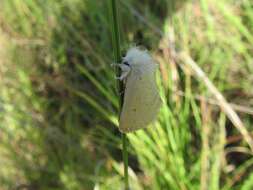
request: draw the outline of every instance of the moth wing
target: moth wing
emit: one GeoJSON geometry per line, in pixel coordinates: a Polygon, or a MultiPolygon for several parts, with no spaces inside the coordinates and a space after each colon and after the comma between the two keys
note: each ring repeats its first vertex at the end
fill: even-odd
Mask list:
{"type": "Polygon", "coordinates": [[[157,68],[155,64],[148,64],[138,69],[136,68],[132,69],[126,81],[125,92],[124,97],[124,101],[120,118],[120,122],[119,127],[122,132],[130,132],[147,127],[156,117],[159,111],[160,107],[162,103],[159,93],[155,78],[155,73],[157,68]]]}

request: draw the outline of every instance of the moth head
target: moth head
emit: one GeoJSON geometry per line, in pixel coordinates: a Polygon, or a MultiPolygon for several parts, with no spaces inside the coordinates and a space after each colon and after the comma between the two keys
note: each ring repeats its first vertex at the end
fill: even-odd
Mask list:
{"type": "Polygon", "coordinates": [[[141,64],[145,64],[152,63],[154,62],[152,58],[149,54],[147,50],[142,50],[137,47],[133,47],[131,48],[127,51],[126,55],[123,59],[123,64],[129,64],[129,66],[137,65],[141,64]]]}

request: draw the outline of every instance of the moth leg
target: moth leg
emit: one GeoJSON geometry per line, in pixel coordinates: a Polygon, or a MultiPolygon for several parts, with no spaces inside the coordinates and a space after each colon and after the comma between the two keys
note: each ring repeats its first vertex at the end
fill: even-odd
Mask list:
{"type": "Polygon", "coordinates": [[[120,92],[119,91],[119,95],[123,95],[124,94],[124,90],[120,92]]]}
{"type": "Polygon", "coordinates": [[[121,63],[114,62],[109,65],[112,67],[121,65],[119,64],[121,63]]]}
{"type": "Polygon", "coordinates": [[[131,71],[131,67],[129,65],[123,64],[116,64],[114,65],[120,67],[120,68],[122,72],[120,76],[121,77],[116,77],[116,79],[122,80],[126,78],[130,72],[131,71]]]}
{"type": "Polygon", "coordinates": [[[122,72],[122,74],[118,77],[115,78],[122,81],[123,80],[128,76],[129,72],[122,72]]]}

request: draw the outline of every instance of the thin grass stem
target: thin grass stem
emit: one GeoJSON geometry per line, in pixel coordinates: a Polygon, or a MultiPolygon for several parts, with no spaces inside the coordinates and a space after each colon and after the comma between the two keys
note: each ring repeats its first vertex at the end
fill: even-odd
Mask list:
{"type": "MultiPolygon", "coordinates": [[[[117,5],[118,1],[116,0],[110,0],[111,23],[111,25],[113,46],[114,60],[117,64],[118,63],[121,61],[120,42],[119,22],[118,17],[118,9],[117,5]]],[[[123,133],[122,134],[122,153],[124,165],[124,176],[125,190],[128,190],[129,188],[128,175],[128,157],[127,146],[128,148],[127,135],[123,133]]],[[[123,103],[123,99],[124,95],[122,92],[124,91],[123,84],[120,80],[117,85],[118,85],[118,93],[120,94],[119,107],[119,112],[120,114],[123,103]]],[[[115,68],[117,69],[116,71],[118,77],[120,75],[120,71],[119,68],[115,68]]]]}

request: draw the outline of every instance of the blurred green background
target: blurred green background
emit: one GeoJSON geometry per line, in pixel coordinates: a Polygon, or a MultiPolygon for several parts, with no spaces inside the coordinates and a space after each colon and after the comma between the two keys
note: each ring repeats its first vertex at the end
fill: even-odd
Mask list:
{"type": "MultiPolygon", "coordinates": [[[[123,167],[121,155],[121,143],[120,134],[117,128],[118,98],[114,71],[112,67],[111,23],[109,17],[108,0],[0,0],[0,190],[20,189],[37,190],[123,190],[123,167]]],[[[131,45],[142,45],[149,50],[160,65],[160,74],[157,79],[164,102],[157,121],[150,128],[127,135],[130,143],[129,152],[129,173],[132,190],[253,190],[253,155],[244,138],[221,109],[203,81],[199,81],[196,76],[175,59],[175,54],[179,49],[187,53],[205,72],[209,78],[229,102],[242,107],[234,106],[248,131],[253,133],[253,0],[190,0],[186,1],[160,0],[121,0],[119,5],[122,45],[122,53],[131,45]]]]}

